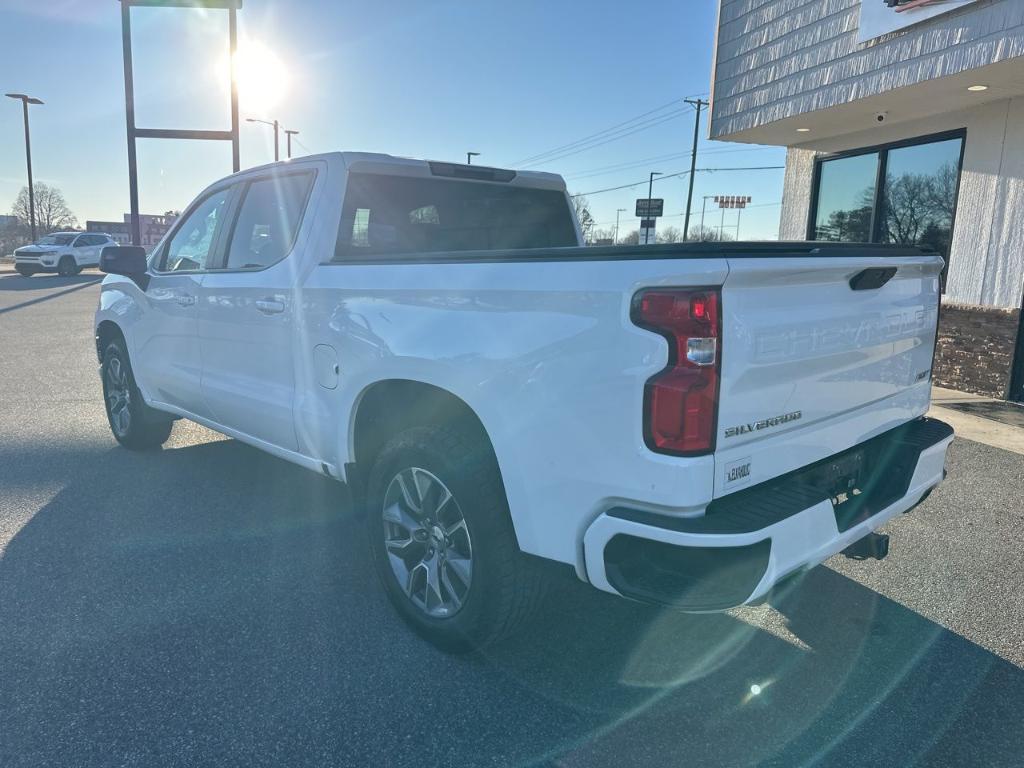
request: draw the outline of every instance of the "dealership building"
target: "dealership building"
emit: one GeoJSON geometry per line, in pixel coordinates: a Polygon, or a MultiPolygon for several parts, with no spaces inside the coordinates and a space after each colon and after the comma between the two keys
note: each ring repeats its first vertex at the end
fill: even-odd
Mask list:
{"type": "Polygon", "coordinates": [[[1024,400],[1024,335],[1020,331],[1024,268],[1024,0],[721,0],[714,67],[710,133],[712,139],[788,147],[779,238],[904,243],[935,248],[947,259],[934,380],[945,386],[1018,401],[1024,400]]]}

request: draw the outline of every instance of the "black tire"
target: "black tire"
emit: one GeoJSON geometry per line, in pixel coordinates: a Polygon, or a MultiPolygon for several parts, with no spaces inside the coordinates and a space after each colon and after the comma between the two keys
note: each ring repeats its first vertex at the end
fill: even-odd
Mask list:
{"type": "Polygon", "coordinates": [[[77,265],[73,257],[66,255],[61,257],[58,263],[58,276],[67,277],[77,274],[77,265]]]}
{"type": "MultiPolygon", "coordinates": [[[[545,592],[541,565],[519,551],[497,463],[488,444],[451,427],[417,427],[398,434],[380,451],[369,473],[366,497],[366,524],[374,565],[389,598],[403,619],[419,634],[446,652],[464,652],[480,648],[507,635],[528,617],[545,592]],[[394,568],[386,546],[386,537],[405,528],[384,521],[385,500],[399,475],[415,468],[423,470],[449,491],[471,540],[470,579],[454,613],[444,616],[432,615],[402,584],[394,568]]],[[[435,594],[453,596],[452,585],[461,586],[445,568],[447,554],[440,558],[441,584],[448,584],[435,594]]],[[[435,531],[440,529],[443,512],[437,512],[435,531]]],[[[424,500],[421,506],[426,511],[430,505],[424,500]]],[[[413,563],[419,555],[412,553],[413,563]]],[[[410,531],[408,541],[415,539],[410,531]]]]}
{"type": "Polygon", "coordinates": [[[35,274],[35,270],[30,267],[22,266],[16,266],[15,268],[18,274],[24,277],[30,277],[35,274]]]}
{"type": "Polygon", "coordinates": [[[137,387],[123,340],[118,338],[111,341],[104,350],[101,374],[106,413],[112,433],[117,441],[127,448],[135,450],[145,450],[159,447],[168,439],[173,427],[173,418],[146,405],[137,387]]]}

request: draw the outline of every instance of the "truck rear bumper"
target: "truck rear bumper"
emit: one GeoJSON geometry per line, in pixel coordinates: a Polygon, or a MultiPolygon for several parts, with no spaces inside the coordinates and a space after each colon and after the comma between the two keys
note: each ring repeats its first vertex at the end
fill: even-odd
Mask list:
{"type": "Polygon", "coordinates": [[[593,522],[584,535],[584,554],[589,582],[600,589],[645,601],[666,604],[697,612],[721,610],[761,598],[780,580],[799,570],[813,567],[867,535],[895,516],[913,509],[943,479],[946,451],[953,438],[952,428],[938,420],[922,418],[901,426],[850,449],[783,476],[715,500],[701,517],[682,517],[621,507],[608,510],[593,522]]]}

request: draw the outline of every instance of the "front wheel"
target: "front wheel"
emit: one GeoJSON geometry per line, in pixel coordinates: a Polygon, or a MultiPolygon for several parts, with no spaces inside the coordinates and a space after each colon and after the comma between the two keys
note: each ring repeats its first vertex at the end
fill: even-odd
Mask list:
{"type": "Polygon", "coordinates": [[[18,274],[24,277],[29,277],[35,274],[35,270],[30,267],[17,265],[15,268],[18,274]]]}
{"type": "Polygon", "coordinates": [[[146,405],[136,385],[125,346],[123,340],[115,339],[108,344],[104,352],[101,372],[104,397],[108,422],[115,439],[126,447],[137,450],[152,449],[163,444],[169,436],[173,426],[172,419],[146,405]]]}
{"type": "Polygon", "coordinates": [[[58,263],[58,275],[65,277],[76,275],[78,271],[77,265],[72,256],[63,256],[58,263]]]}
{"type": "Polygon", "coordinates": [[[367,490],[367,528],[376,570],[392,603],[406,622],[421,635],[445,651],[460,652],[481,647],[507,634],[527,617],[544,591],[540,567],[518,549],[497,464],[488,444],[449,427],[421,427],[407,430],[394,438],[381,450],[371,470],[367,490]]]}

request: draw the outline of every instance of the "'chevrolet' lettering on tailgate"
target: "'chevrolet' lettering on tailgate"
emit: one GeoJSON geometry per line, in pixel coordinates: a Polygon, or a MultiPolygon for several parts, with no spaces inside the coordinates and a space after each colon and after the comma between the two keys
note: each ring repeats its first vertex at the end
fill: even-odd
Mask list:
{"type": "Polygon", "coordinates": [[[724,434],[725,438],[733,437],[773,427],[802,418],[802,411],[795,411],[790,413],[757,421],[753,423],[744,424],[732,427],[726,428],[724,434]]]}

